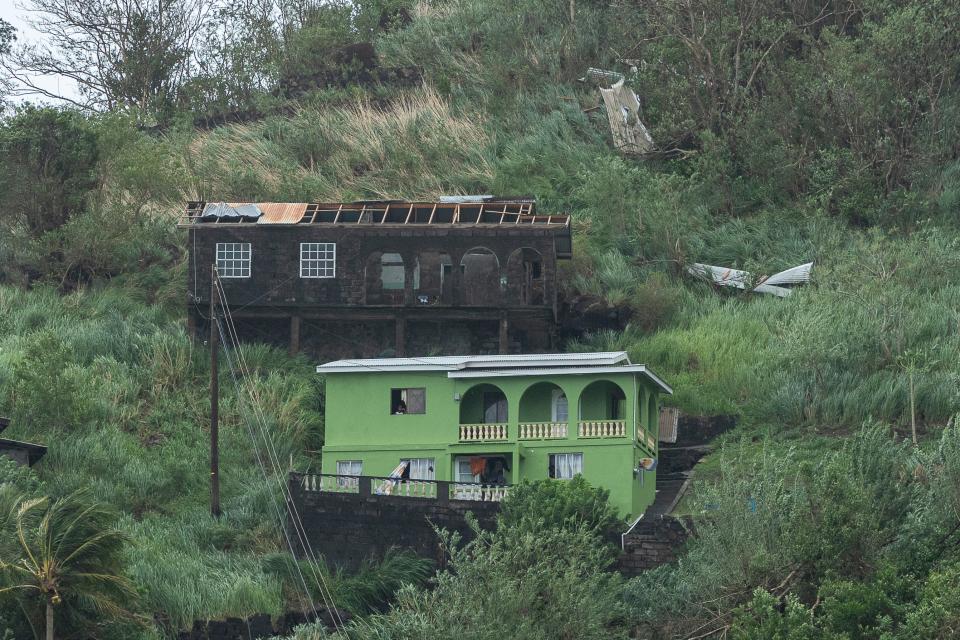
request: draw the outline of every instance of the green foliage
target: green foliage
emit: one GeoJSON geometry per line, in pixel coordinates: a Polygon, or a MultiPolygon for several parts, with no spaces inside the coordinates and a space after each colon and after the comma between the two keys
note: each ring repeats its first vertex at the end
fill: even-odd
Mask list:
{"type": "Polygon", "coordinates": [[[5,549],[0,562],[0,592],[11,592],[17,594],[25,614],[40,619],[42,609],[53,610],[54,621],[67,622],[68,628],[95,627],[109,620],[127,616],[135,598],[135,589],[123,574],[123,549],[128,539],[114,527],[116,514],[104,504],[90,501],[86,495],[75,493],[58,499],[42,498],[19,498],[12,506],[4,504],[3,540],[16,540],[15,549],[5,549]]]}
{"type": "Polygon", "coordinates": [[[960,625],[960,564],[954,561],[949,564],[931,573],[921,592],[917,605],[906,616],[906,622],[900,634],[904,640],[911,638],[947,638],[955,635],[960,625]]]}
{"type": "Polygon", "coordinates": [[[78,370],[68,368],[70,360],[68,347],[57,334],[49,330],[42,330],[30,336],[24,348],[22,357],[13,364],[10,388],[11,392],[7,404],[13,407],[14,420],[24,422],[26,427],[76,427],[90,416],[91,408],[86,395],[83,382],[78,370]]]}
{"type": "MultiPolygon", "coordinates": [[[[356,574],[350,574],[340,571],[332,574],[324,564],[313,564],[307,561],[296,561],[288,554],[272,554],[264,558],[265,570],[282,578],[285,587],[293,598],[303,600],[301,574],[309,587],[314,603],[321,605],[324,600],[319,588],[321,583],[327,585],[330,596],[337,607],[344,609],[355,615],[369,614],[386,609],[396,593],[406,585],[421,586],[429,576],[432,566],[431,562],[408,551],[390,549],[379,562],[366,562],[356,574]]],[[[303,602],[302,606],[308,609],[309,603],[303,602]]]]}
{"type": "Polygon", "coordinates": [[[604,537],[622,529],[622,522],[615,509],[608,501],[609,493],[607,489],[592,486],[579,474],[570,481],[560,482],[552,480],[544,480],[533,482],[526,481],[512,488],[508,496],[502,503],[498,521],[498,529],[518,529],[534,532],[547,528],[582,529],[604,537]]]}
{"type": "Polygon", "coordinates": [[[734,465],[732,459],[721,462],[722,474],[717,483],[702,489],[696,501],[702,514],[697,523],[697,536],[684,559],[677,567],[661,568],[637,579],[628,589],[628,599],[644,619],[679,613],[691,602],[702,602],[705,610],[728,611],[747,593],[759,586],[769,590],[799,578],[797,593],[809,593],[827,575],[863,576],[906,523],[912,492],[906,446],[894,443],[882,427],[870,426],[860,431],[840,449],[814,464],[799,464],[789,452],[769,452],[751,468],[734,465]]]}
{"type": "MultiPolygon", "coordinates": [[[[476,539],[463,546],[447,533],[442,536],[443,544],[450,554],[448,570],[438,573],[431,589],[418,591],[410,586],[401,591],[394,607],[388,614],[369,618],[350,627],[344,636],[357,639],[419,638],[426,637],[480,639],[503,637],[522,639],[606,639],[627,637],[622,626],[623,612],[618,603],[620,580],[618,574],[605,571],[612,559],[611,551],[585,528],[532,530],[522,527],[500,527],[495,533],[478,531],[476,539]]],[[[320,636],[305,630],[295,636],[299,640],[320,636]]]]}
{"type": "Polygon", "coordinates": [[[730,637],[736,640],[817,640],[822,637],[814,625],[811,612],[793,595],[787,596],[783,602],[768,591],[758,588],[749,602],[733,611],[733,620],[730,637]]]}
{"type": "Polygon", "coordinates": [[[86,118],[74,111],[49,107],[36,107],[28,105],[18,110],[16,114],[0,123],[0,189],[4,231],[8,233],[23,227],[27,237],[34,238],[44,232],[60,227],[81,210],[88,193],[96,184],[96,165],[100,152],[95,133],[86,118]]]}

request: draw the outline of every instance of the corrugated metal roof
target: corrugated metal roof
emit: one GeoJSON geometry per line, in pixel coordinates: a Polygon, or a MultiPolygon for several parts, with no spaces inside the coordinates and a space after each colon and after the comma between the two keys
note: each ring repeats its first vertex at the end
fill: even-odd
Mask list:
{"type": "Polygon", "coordinates": [[[386,358],[341,360],[324,364],[317,367],[317,373],[359,372],[373,370],[388,371],[455,371],[467,369],[498,369],[514,367],[530,367],[611,366],[620,363],[629,363],[629,358],[626,352],[602,352],[547,354],[477,355],[410,358],[386,358]]]}
{"type": "Polygon", "coordinates": [[[271,202],[259,203],[226,203],[233,207],[238,207],[247,204],[255,204],[263,214],[257,221],[258,224],[296,224],[302,219],[306,211],[308,203],[281,203],[271,202]]]}

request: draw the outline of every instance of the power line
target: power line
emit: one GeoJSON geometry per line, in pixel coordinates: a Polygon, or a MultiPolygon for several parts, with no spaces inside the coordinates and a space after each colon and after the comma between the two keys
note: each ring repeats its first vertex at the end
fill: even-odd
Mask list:
{"type": "MultiPolygon", "coordinates": [[[[343,622],[334,604],[326,579],[318,568],[317,557],[313,550],[291,492],[281,477],[282,467],[271,438],[267,431],[266,417],[260,405],[261,401],[254,385],[248,385],[247,391],[251,401],[250,405],[253,411],[264,447],[273,472],[292,518],[297,539],[308,558],[320,594],[330,614],[334,627],[343,626],[343,622]]],[[[236,355],[237,367],[233,367],[233,360],[228,354],[228,362],[237,392],[240,397],[240,382],[237,376],[237,369],[242,377],[250,377],[248,364],[240,344],[234,321],[219,276],[214,283],[224,313],[224,319],[227,328],[225,332],[219,319],[214,318],[226,346],[228,338],[230,346],[236,355]]],[[[253,442],[257,459],[264,477],[268,481],[266,467],[260,454],[255,434],[247,421],[248,431],[253,442]]],[[[295,550],[275,499],[274,504],[291,552],[295,557],[295,550]]],[[[294,561],[306,589],[306,585],[298,564],[294,561]]],[[[308,590],[307,595],[316,614],[316,609],[308,590]]]]}

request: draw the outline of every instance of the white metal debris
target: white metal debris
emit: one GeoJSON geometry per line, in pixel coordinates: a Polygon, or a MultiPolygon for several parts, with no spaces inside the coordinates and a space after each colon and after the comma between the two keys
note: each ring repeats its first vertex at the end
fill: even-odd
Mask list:
{"type": "Polygon", "coordinates": [[[653,140],[647,129],[640,119],[640,102],[635,92],[623,86],[624,82],[622,78],[608,89],[603,87],[599,89],[605,105],[615,147],[622,152],[629,154],[642,154],[651,151],[654,146],[653,140]]]}
{"type": "Polygon", "coordinates": [[[622,82],[625,75],[619,72],[590,67],[588,68],[584,77],[579,80],[583,82],[591,82],[599,86],[609,86],[617,82],[622,82]]]}
{"type": "Polygon", "coordinates": [[[761,276],[755,280],[750,272],[729,268],[695,263],[688,267],[688,272],[692,275],[710,280],[716,285],[737,288],[759,293],[765,293],[783,297],[791,296],[792,290],[783,285],[801,284],[809,282],[813,261],[777,273],[769,277],[761,276]]]}

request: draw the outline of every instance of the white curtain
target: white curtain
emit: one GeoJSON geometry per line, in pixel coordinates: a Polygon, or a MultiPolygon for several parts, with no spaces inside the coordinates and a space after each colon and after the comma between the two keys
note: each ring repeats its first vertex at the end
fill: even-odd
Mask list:
{"type": "Polygon", "coordinates": [[[571,479],[576,475],[582,473],[582,453],[572,453],[568,454],[555,454],[554,458],[555,470],[555,477],[561,479],[571,479]]]}

